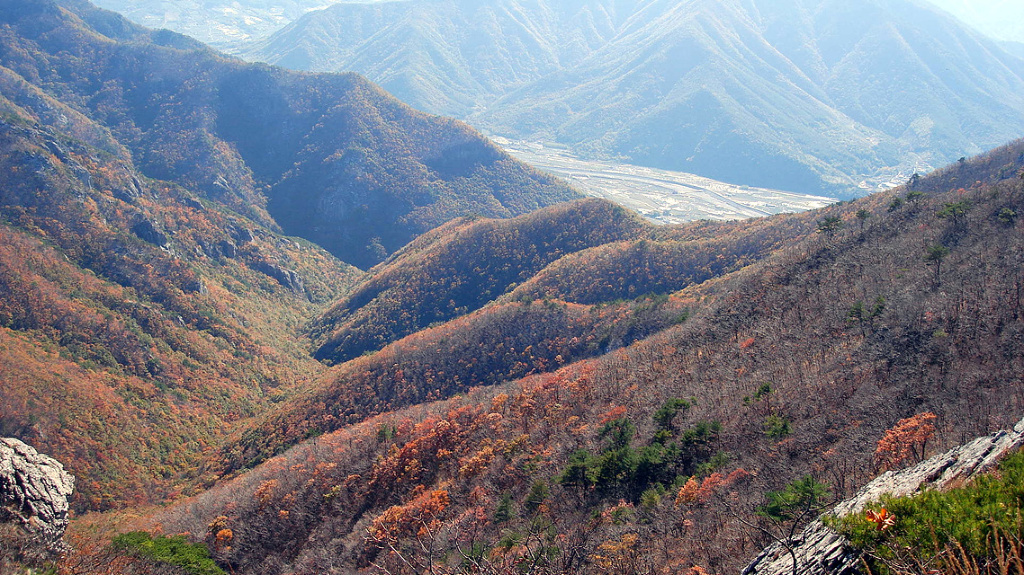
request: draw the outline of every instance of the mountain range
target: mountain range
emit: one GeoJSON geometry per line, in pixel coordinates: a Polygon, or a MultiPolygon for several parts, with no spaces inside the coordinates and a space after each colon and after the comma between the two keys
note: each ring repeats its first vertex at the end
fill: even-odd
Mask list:
{"type": "Polygon", "coordinates": [[[370,341],[381,350],[339,362],[305,390],[251,421],[208,464],[223,474],[221,482],[197,497],[174,504],[137,525],[205,540],[220,563],[242,573],[391,572],[427,568],[511,573],[528,560],[542,573],[611,573],[631,564],[724,572],[741,568],[771,538],[750,525],[773,529],[757,507],[788,483],[811,475],[838,496],[851,493],[878,471],[877,447],[889,427],[918,413],[937,414],[937,442],[958,441],[983,429],[1012,425],[1023,406],[1014,380],[1021,364],[1020,217],[1024,204],[1024,145],[1020,141],[914,181],[915,185],[814,212],[741,222],[651,228],[595,201],[543,210],[508,222],[461,221],[423,237],[316,320],[330,354],[359,353],[353,342],[370,341]],[[453,287],[482,274],[472,246],[491,254],[483,278],[518,266],[525,243],[501,256],[487,238],[513,237],[546,220],[570,221],[578,217],[589,223],[578,230],[590,239],[595,225],[613,232],[603,244],[570,252],[500,296],[402,337],[423,303],[445,301],[453,287]],[[218,548],[211,527],[231,529],[232,545],[218,548]],[[466,275],[438,281],[431,263],[442,265],[441,278],[465,265],[466,275]],[[623,295],[647,292],[649,296],[623,301],[623,295]]]}
{"type": "Polygon", "coordinates": [[[873,186],[899,173],[907,176],[1016,138],[1024,128],[1024,104],[1020,96],[1024,63],[940,10],[917,0],[874,0],[852,4],[835,0],[638,2],[617,0],[591,0],[587,2],[412,0],[373,4],[340,4],[306,15],[243,52],[245,57],[304,70],[356,70],[418,109],[462,117],[487,131],[512,137],[560,142],[581,153],[707,176],[730,182],[811,193],[852,194],[858,185],[873,186]]]}
{"type": "MultiPolygon", "coordinates": [[[[0,0],[0,430],[58,458],[77,477],[68,547],[56,564],[30,566],[63,574],[124,573],[573,573],[728,572],[743,565],[779,532],[766,507],[808,476],[840,499],[882,470],[1019,420],[1024,405],[1018,378],[1024,367],[1024,141],[1018,140],[910,180],[906,186],[808,212],[739,221],[656,226],[610,201],[588,198],[510,158],[465,124],[413,111],[359,76],[294,72],[232,59],[172,32],[147,30],[80,0],[0,0]],[[926,416],[935,422],[927,441],[878,457],[879,441],[907,420],[926,416]]],[[[0,544],[0,565],[8,566],[12,549],[0,544]]]]}
{"type": "Polygon", "coordinates": [[[82,103],[83,111],[114,131],[114,135],[132,150],[143,175],[173,180],[258,221],[278,225],[288,234],[305,237],[322,245],[346,262],[367,268],[421,233],[451,218],[470,213],[492,216],[518,215],[549,203],[580,196],[568,187],[515,161],[464,124],[415,112],[356,75],[304,75],[228,59],[183,36],[168,32],[143,32],[111,14],[83,6],[78,14],[41,14],[36,4],[14,5],[5,17],[14,34],[0,64],[82,103]],[[50,21],[53,28],[42,32],[31,28],[50,21]],[[51,69],[37,71],[47,61],[51,69]],[[183,150],[197,151],[185,158],[183,150]]]}

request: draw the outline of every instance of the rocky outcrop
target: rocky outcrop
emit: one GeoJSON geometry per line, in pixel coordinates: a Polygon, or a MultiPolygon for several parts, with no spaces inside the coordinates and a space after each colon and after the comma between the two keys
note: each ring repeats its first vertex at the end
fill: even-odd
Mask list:
{"type": "MultiPolygon", "coordinates": [[[[925,488],[942,489],[958,485],[978,474],[991,470],[1006,455],[1024,445],[1024,419],[1009,431],[1002,431],[980,438],[904,470],[885,473],[864,486],[855,496],[837,505],[829,514],[839,517],[861,512],[867,504],[879,500],[883,493],[898,496],[911,495],[925,488]]],[[[797,559],[797,566],[794,570],[792,555],[782,544],[776,544],[768,547],[742,571],[742,575],[850,575],[860,572],[860,553],[848,545],[845,538],[818,520],[807,526],[797,540],[793,550],[797,559]]]]}
{"type": "Polygon", "coordinates": [[[168,245],[168,239],[166,235],[158,229],[154,223],[146,219],[141,219],[133,225],[132,230],[138,237],[147,242],[162,247],[168,245]]]}
{"type": "Polygon", "coordinates": [[[233,234],[236,241],[240,244],[245,244],[253,242],[256,240],[254,233],[251,229],[242,227],[243,228],[237,228],[233,234]]]}
{"type": "Polygon", "coordinates": [[[133,168],[126,164],[122,164],[121,167],[126,177],[121,179],[122,184],[111,191],[115,197],[125,202],[134,204],[143,194],[145,189],[141,181],[133,168]]]}
{"type": "Polygon", "coordinates": [[[232,259],[238,256],[238,252],[236,244],[228,240],[224,240],[218,243],[218,249],[220,254],[227,258],[232,259]]]}
{"type": "Polygon", "coordinates": [[[0,525],[3,529],[5,544],[3,550],[19,559],[42,556],[60,549],[60,542],[69,521],[69,499],[74,489],[74,478],[64,470],[62,465],[51,457],[38,453],[35,449],[16,439],[0,438],[0,525]]]}
{"type": "Polygon", "coordinates": [[[252,263],[251,267],[278,281],[283,286],[293,292],[300,295],[305,295],[305,290],[304,283],[300,275],[294,270],[288,269],[276,264],[260,260],[252,263]]]}

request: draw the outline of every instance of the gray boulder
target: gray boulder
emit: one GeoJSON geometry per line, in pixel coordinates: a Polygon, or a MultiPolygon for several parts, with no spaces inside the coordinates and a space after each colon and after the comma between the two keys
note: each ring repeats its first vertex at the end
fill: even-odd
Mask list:
{"type": "Polygon", "coordinates": [[[69,500],[74,488],[74,477],[67,473],[59,462],[48,456],[38,453],[35,449],[16,439],[0,438],[0,526],[3,532],[4,547],[2,559],[29,562],[41,560],[62,550],[61,540],[69,520],[69,500]]]}

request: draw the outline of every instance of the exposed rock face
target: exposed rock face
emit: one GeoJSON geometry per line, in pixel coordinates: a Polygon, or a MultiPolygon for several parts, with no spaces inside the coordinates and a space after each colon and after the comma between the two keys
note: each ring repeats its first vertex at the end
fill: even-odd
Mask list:
{"type": "Polygon", "coordinates": [[[234,235],[235,239],[241,244],[244,244],[254,242],[256,238],[255,237],[251,229],[247,228],[237,228],[234,235]]]}
{"type": "Polygon", "coordinates": [[[263,261],[257,261],[252,264],[252,268],[263,273],[276,280],[283,286],[295,293],[301,295],[305,294],[304,282],[297,272],[293,270],[285,268],[279,265],[263,261]]]}
{"type": "Polygon", "coordinates": [[[143,185],[139,178],[132,168],[125,164],[122,164],[122,168],[128,177],[128,181],[126,185],[120,187],[112,190],[113,195],[117,198],[128,203],[134,204],[137,199],[143,195],[144,191],[143,185]]]}
{"type": "Polygon", "coordinates": [[[74,489],[74,477],[67,473],[59,462],[38,452],[33,448],[16,439],[0,438],[0,522],[6,534],[12,533],[12,527],[23,534],[26,540],[3,550],[24,556],[37,557],[56,550],[67,526],[69,518],[69,499],[74,489]]]}
{"type": "Polygon", "coordinates": [[[221,254],[225,257],[230,259],[237,257],[238,252],[237,247],[232,241],[224,240],[218,243],[218,248],[221,254]]]}
{"type": "MultiPolygon", "coordinates": [[[[976,475],[992,469],[1006,455],[1024,445],[1024,419],[1009,431],[1002,431],[980,438],[904,470],[896,472],[887,472],[870,482],[853,497],[837,505],[830,513],[838,517],[861,512],[866,505],[879,499],[884,494],[899,496],[911,495],[925,488],[942,489],[955,486],[976,475]]],[[[742,571],[742,575],[789,575],[795,572],[799,575],[851,575],[860,571],[860,553],[848,545],[845,538],[818,520],[807,526],[802,533],[794,550],[797,557],[797,567],[794,571],[792,557],[783,545],[777,544],[768,547],[742,571]]]]}
{"type": "Polygon", "coordinates": [[[132,231],[140,238],[152,244],[159,246],[165,246],[169,243],[167,236],[157,228],[155,224],[148,220],[144,219],[139,221],[132,227],[132,231]]]}

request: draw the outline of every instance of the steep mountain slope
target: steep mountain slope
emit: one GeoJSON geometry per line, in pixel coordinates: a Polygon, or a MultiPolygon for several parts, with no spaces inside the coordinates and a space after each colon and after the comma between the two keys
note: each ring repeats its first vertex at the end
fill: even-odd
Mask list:
{"type": "Polygon", "coordinates": [[[323,368],[307,356],[297,327],[317,306],[337,296],[358,274],[321,249],[280,235],[165,182],[150,180],[138,174],[129,154],[103,128],[3,70],[0,97],[0,314],[0,430],[53,453],[79,478],[75,506],[79,509],[158,501],[187,487],[197,474],[203,451],[219,443],[237,422],[262,411],[323,368]]]}
{"type": "Polygon", "coordinates": [[[541,206],[578,196],[566,186],[515,161],[463,124],[414,112],[356,75],[306,75],[228,60],[181,36],[135,28],[122,18],[76,1],[60,5],[41,0],[3,4],[4,48],[0,64],[77,108],[108,128],[130,150],[144,175],[182,184],[268,225],[278,224],[288,233],[315,241],[345,261],[367,268],[426,230],[467,212],[502,217],[524,213],[541,206]]]}
{"type": "Polygon", "coordinates": [[[356,70],[372,78],[397,97],[419,109],[463,117],[508,91],[573,65],[610,40],[624,19],[636,9],[637,1],[605,0],[580,4],[537,0],[522,2],[472,2],[431,0],[424,2],[388,2],[373,4],[340,4],[312,14],[288,26],[244,53],[246,58],[275,63],[294,69],[327,71],[356,70]]]}
{"type": "Polygon", "coordinates": [[[937,444],[949,444],[1016,421],[1024,405],[1016,380],[1022,365],[1021,247],[1024,182],[1018,176],[1024,144],[1020,142],[915,182],[915,189],[882,194],[812,214],[822,231],[794,241],[757,263],[681,291],[671,298],[690,307],[688,320],[612,353],[496,387],[475,389],[450,400],[389,413],[305,443],[235,479],[159,514],[153,525],[207,539],[221,562],[240,573],[410,572],[429,568],[504,573],[530,565],[540,573],[610,573],[700,567],[722,573],[742,566],[768,539],[740,521],[771,523],[753,513],[768,492],[808,473],[829,484],[837,495],[849,492],[872,473],[875,441],[899,419],[928,410],[939,415],[937,444]],[[213,529],[231,529],[231,546],[215,546],[213,529]],[[968,190],[954,187],[961,178],[982,182],[968,190]]]}
{"type": "MultiPolygon", "coordinates": [[[[1021,83],[1020,66],[991,46],[985,47],[956,25],[903,2],[871,2],[854,5],[840,2],[796,3],[762,2],[749,7],[731,3],[694,2],[684,8],[665,9],[664,16],[625,34],[573,71],[583,78],[606,78],[613,70],[630,70],[614,84],[589,81],[559,94],[545,86],[511,95],[532,118],[564,109],[583,110],[555,128],[552,134],[562,141],[595,141],[600,134],[610,141],[602,147],[659,167],[676,167],[722,179],[783,188],[809,189],[819,177],[827,185],[851,185],[879,174],[875,170],[908,172],[982,150],[976,139],[986,133],[987,147],[1020,134],[1023,107],[1013,94],[1021,83]],[[596,101],[623,111],[617,115],[584,108],[582,104],[596,101]],[[616,86],[630,86],[642,103],[628,100],[616,86]],[[675,75],[659,74],[661,67],[677,66],[675,75]],[[794,32],[792,22],[804,24],[794,32]],[[679,127],[666,133],[665,125],[679,127]]],[[[503,102],[496,103],[494,117],[504,125],[515,126],[520,120],[503,112],[503,102]]]]}
{"type": "Polygon", "coordinates": [[[687,319],[689,300],[668,297],[672,292],[728,273],[765,257],[815,228],[815,217],[805,214],[728,224],[701,223],[671,228],[656,228],[606,201],[593,199],[549,208],[508,221],[466,220],[445,225],[411,243],[390,262],[376,268],[360,285],[312,324],[316,342],[322,342],[316,354],[338,365],[302,393],[261,418],[224,449],[228,471],[263,459],[308,436],[331,431],[380,413],[559,368],[580,359],[605,354],[687,319]]]}
{"type": "Polygon", "coordinates": [[[358,281],[363,273],[307,240],[282,233],[282,229],[317,237],[362,265],[370,265],[423,230],[467,211],[503,215],[528,211],[554,198],[577,196],[566,187],[508,158],[465,125],[413,112],[359,77],[298,74],[229,60],[182,36],[138,28],[116,15],[76,1],[0,1],[0,404],[0,430],[55,455],[79,478],[76,511],[165,501],[204,482],[203,460],[246,420],[267,411],[326,370],[311,357],[303,326],[358,281]]]}
{"type": "Polygon", "coordinates": [[[648,226],[637,215],[606,201],[587,200],[555,207],[515,219],[502,221],[467,219],[451,223],[419,238],[382,266],[314,323],[313,330],[324,334],[314,357],[340,363],[368,352],[376,351],[399,338],[482,307],[566,254],[611,242],[636,238],[648,231],[648,226]]]}
{"type": "Polygon", "coordinates": [[[1000,42],[999,44],[1006,52],[1019,58],[1024,59],[1024,43],[1010,41],[1012,42],[1000,42]]]}
{"type": "Polygon", "coordinates": [[[947,15],[917,0],[874,0],[852,4],[836,0],[643,2],[598,0],[569,4],[549,1],[465,3],[454,0],[417,0],[376,5],[339,5],[303,16],[245,56],[304,69],[360,71],[420,109],[461,115],[487,130],[517,137],[555,140],[590,155],[626,158],[635,163],[696,173],[729,182],[809,192],[850,193],[859,185],[870,186],[982,151],[1024,133],[1024,64],[947,15]]]}

